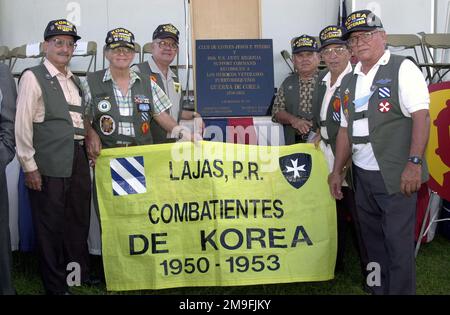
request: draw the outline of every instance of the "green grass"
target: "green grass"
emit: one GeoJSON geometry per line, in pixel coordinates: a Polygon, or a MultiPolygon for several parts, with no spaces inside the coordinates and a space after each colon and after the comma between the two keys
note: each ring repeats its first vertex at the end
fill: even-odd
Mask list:
{"type": "MultiPolygon", "coordinates": [[[[366,294],[362,289],[363,282],[356,252],[351,242],[351,238],[347,237],[347,245],[344,271],[337,273],[334,280],[322,282],[278,284],[246,286],[177,288],[161,290],[130,291],[124,292],[107,292],[105,286],[93,287],[82,286],[70,289],[74,294],[93,295],[116,294],[127,294],[170,295],[174,294],[183,295],[208,295],[212,294],[223,295],[303,295],[337,295],[341,294],[360,295],[366,294]]],[[[431,243],[422,245],[417,259],[417,294],[426,295],[437,295],[450,294],[450,241],[438,235],[431,243]]],[[[43,294],[44,292],[39,274],[37,260],[34,254],[15,252],[13,256],[14,261],[13,276],[14,284],[18,293],[30,295],[43,294]]]]}

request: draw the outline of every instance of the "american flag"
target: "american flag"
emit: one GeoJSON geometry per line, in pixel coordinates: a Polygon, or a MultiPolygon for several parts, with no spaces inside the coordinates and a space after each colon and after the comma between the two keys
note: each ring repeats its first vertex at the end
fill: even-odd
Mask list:
{"type": "Polygon", "coordinates": [[[345,24],[345,20],[347,16],[346,1],[344,0],[339,0],[339,7],[338,16],[337,25],[342,26],[346,25],[345,24]]]}

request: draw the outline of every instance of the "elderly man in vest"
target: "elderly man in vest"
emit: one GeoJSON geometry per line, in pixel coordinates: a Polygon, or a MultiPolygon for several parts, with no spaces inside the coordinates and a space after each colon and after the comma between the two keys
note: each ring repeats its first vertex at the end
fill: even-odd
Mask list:
{"type": "Polygon", "coordinates": [[[342,115],[336,146],[336,157],[333,170],[329,177],[330,190],[335,198],[341,199],[343,195],[341,188],[342,179],[341,172],[347,160],[352,156],[355,185],[355,197],[364,243],[366,247],[370,264],[367,282],[375,294],[415,294],[415,272],[414,239],[416,200],[416,193],[422,183],[427,180],[428,174],[426,164],[423,157],[429,134],[429,96],[427,86],[420,70],[412,61],[404,57],[394,55],[385,49],[386,37],[381,20],[369,10],[355,11],[347,17],[345,24],[348,43],[359,61],[354,70],[343,79],[341,85],[342,115]]]}
{"type": "Polygon", "coordinates": [[[146,75],[136,72],[129,67],[134,58],[135,39],[133,33],[123,28],[117,28],[107,32],[105,54],[110,64],[108,69],[101,70],[87,75],[87,84],[84,84],[87,105],[86,112],[89,117],[86,126],[88,131],[87,148],[90,159],[94,162],[102,148],[153,144],[151,129],[155,127],[154,120],[167,132],[172,133],[173,137],[179,140],[192,140],[193,135],[185,129],[179,127],[176,122],[166,111],[172,107],[170,100],[161,88],[146,75]]]}
{"type": "Polygon", "coordinates": [[[0,64],[0,295],[5,295],[16,294],[13,287],[11,273],[12,265],[11,246],[9,224],[9,214],[8,195],[6,177],[5,171],[8,164],[14,157],[15,153],[14,134],[14,124],[16,108],[16,86],[8,66],[4,64],[0,64]]]}
{"type": "MultiPolygon", "coordinates": [[[[90,215],[90,178],[88,161],[84,145],[83,109],[82,94],[79,79],[69,70],[68,65],[80,36],[77,35],[76,26],[64,19],[49,21],[44,33],[44,49],[46,56],[44,63],[25,71],[20,80],[17,104],[16,125],[15,131],[17,144],[17,152],[20,163],[25,173],[25,183],[29,191],[34,227],[36,232],[38,256],[43,283],[47,294],[69,294],[66,276],[67,271],[81,270],[81,281],[87,280],[89,255],[87,243],[90,215]]],[[[75,284],[79,277],[74,277],[75,284]]]]}
{"type": "MultiPolygon", "coordinates": [[[[195,119],[196,125],[193,127],[202,129],[202,121],[200,115],[196,112],[183,109],[183,101],[181,85],[177,76],[170,68],[170,66],[174,60],[179,50],[179,32],[175,25],[170,24],[163,24],[158,26],[153,33],[153,40],[151,44],[151,49],[152,55],[148,61],[139,64],[132,67],[133,71],[140,72],[149,77],[152,81],[156,82],[161,89],[166,93],[172,103],[172,107],[167,111],[176,122],[180,120],[191,120],[195,119]]],[[[155,124],[151,130],[154,144],[168,142],[172,136],[163,129],[159,124],[155,124]]],[[[202,130],[195,130],[200,134],[202,130]]]]}
{"type": "Polygon", "coordinates": [[[312,98],[314,89],[318,76],[318,68],[320,61],[319,51],[317,42],[314,37],[306,35],[302,35],[294,38],[291,42],[294,67],[296,72],[284,80],[279,89],[272,108],[272,120],[284,125],[285,144],[288,145],[307,141],[312,127],[312,98]]]}
{"type": "MultiPolygon", "coordinates": [[[[318,81],[314,90],[313,103],[314,127],[319,129],[317,130],[317,143],[324,154],[331,172],[333,168],[336,144],[336,138],[340,125],[340,107],[339,88],[343,77],[353,70],[350,63],[351,53],[346,42],[343,40],[344,28],[336,25],[330,25],[321,30],[319,36],[321,45],[320,48],[320,54],[327,67],[327,69],[320,72],[318,81]]],[[[344,180],[342,189],[344,197],[342,200],[337,200],[336,205],[337,210],[338,246],[336,265],[335,270],[343,270],[347,230],[348,225],[347,220],[348,214],[350,213],[355,231],[357,247],[360,258],[362,274],[365,275],[365,270],[367,263],[367,256],[366,251],[362,243],[359,224],[356,211],[353,192],[346,181],[344,180]]],[[[344,172],[342,176],[351,175],[351,172],[344,172]]]]}

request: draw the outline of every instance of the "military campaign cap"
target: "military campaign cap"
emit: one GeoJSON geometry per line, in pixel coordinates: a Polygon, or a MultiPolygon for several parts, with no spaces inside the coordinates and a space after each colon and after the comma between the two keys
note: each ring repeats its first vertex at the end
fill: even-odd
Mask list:
{"type": "Polygon", "coordinates": [[[65,19],[56,19],[58,20],[53,20],[49,22],[44,32],[44,40],[46,40],[51,37],[53,36],[60,35],[65,35],[72,36],[75,40],[76,41],[80,39],[81,39],[81,37],[77,35],[77,30],[75,25],[65,19]]]}
{"type": "Polygon", "coordinates": [[[292,50],[292,54],[295,54],[304,51],[309,51],[318,52],[319,50],[318,44],[315,38],[311,36],[305,34],[300,36],[293,39],[292,38],[291,44],[292,50]]]}
{"type": "Polygon", "coordinates": [[[382,23],[379,17],[375,15],[372,11],[368,10],[360,10],[352,13],[346,18],[345,25],[345,33],[343,37],[344,40],[347,40],[352,32],[359,31],[368,31],[383,27],[382,23]]]}
{"type": "Polygon", "coordinates": [[[325,46],[332,44],[346,45],[346,41],[342,39],[342,38],[344,34],[344,28],[340,26],[334,25],[330,25],[321,30],[319,37],[321,45],[320,49],[322,50],[325,46]]]}
{"type": "Polygon", "coordinates": [[[107,48],[112,49],[119,47],[125,47],[129,48],[133,50],[135,49],[135,41],[134,34],[130,31],[124,28],[119,27],[121,28],[116,28],[108,32],[105,41],[107,48]]]}
{"type": "Polygon", "coordinates": [[[163,39],[166,38],[170,38],[174,39],[177,44],[179,41],[179,32],[177,28],[173,25],[169,23],[170,24],[162,24],[158,26],[155,30],[153,34],[153,40],[157,38],[163,39]]]}

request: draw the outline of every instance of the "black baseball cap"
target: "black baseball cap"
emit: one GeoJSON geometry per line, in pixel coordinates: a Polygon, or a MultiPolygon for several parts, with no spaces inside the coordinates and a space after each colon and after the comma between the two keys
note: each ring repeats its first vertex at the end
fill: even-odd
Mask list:
{"type": "Polygon", "coordinates": [[[318,44],[315,38],[312,36],[306,35],[304,34],[291,40],[292,54],[295,54],[304,51],[310,51],[317,52],[319,51],[318,44]]]}
{"type": "Polygon", "coordinates": [[[359,31],[370,31],[379,28],[383,28],[383,26],[380,18],[373,13],[372,11],[368,10],[360,10],[352,13],[346,18],[345,25],[345,33],[343,37],[344,40],[347,40],[352,32],[359,31]]]}
{"type": "Polygon", "coordinates": [[[169,23],[170,24],[162,24],[157,27],[153,33],[153,40],[157,38],[163,39],[166,38],[170,38],[174,39],[177,44],[179,43],[179,32],[177,28],[173,25],[169,23]]]}
{"type": "Polygon", "coordinates": [[[58,20],[53,20],[49,22],[44,32],[44,40],[46,40],[51,37],[58,35],[66,35],[71,36],[73,37],[75,41],[76,41],[82,38],[81,37],[77,35],[77,30],[75,25],[65,19],[56,19],[58,20]]]}
{"type": "Polygon", "coordinates": [[[345,30],[343,27],[335,25],[330,25],[321,30],[319,37],[321,45],[320,50],[321,50],[326,46],[331,44],[346,45],[346,41],[342,39],[342,38],[344,34],[345,30]]]}
{"type": "Polygon", "coordinates": [[[109,31],[107,34],[105,41],[107,48],[112,49],[119,47],[126,47],[135,50],[135,41],[134,34],[130,31],[124,28],[120,27],[109,31]]]}

